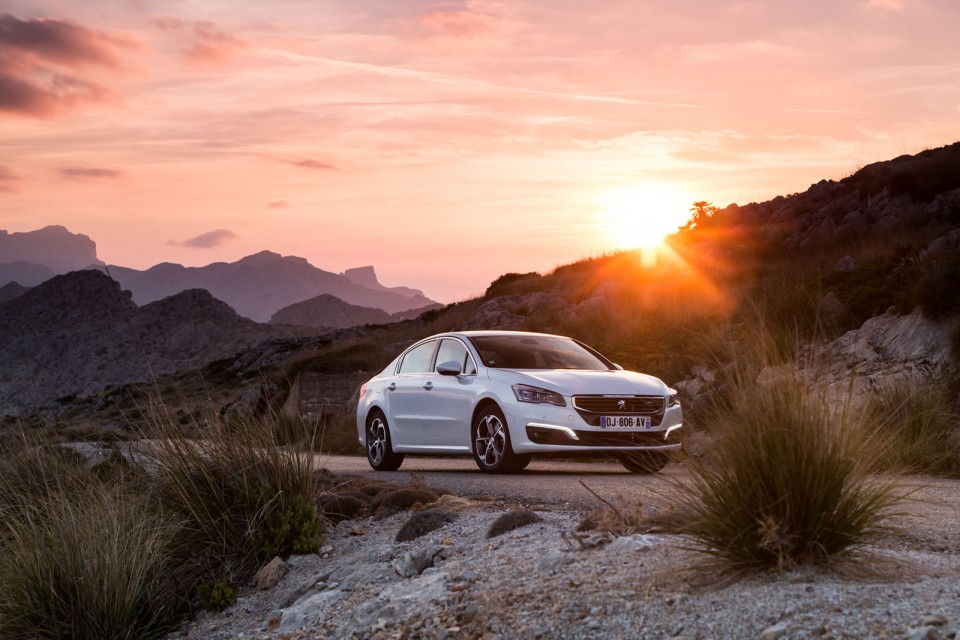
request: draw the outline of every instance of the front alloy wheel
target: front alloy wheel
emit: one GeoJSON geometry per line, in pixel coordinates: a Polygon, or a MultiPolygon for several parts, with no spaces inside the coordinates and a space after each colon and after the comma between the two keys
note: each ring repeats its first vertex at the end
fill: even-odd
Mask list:
{"type": "Polygon", "coordinates": [[[398,469],[403,462],[404,454],[393,452],[389,430],[385,416],[379,411],[374,411],[368,419],[366,433],[366,449],[368,462],[374,470],[391,471],[398,469]]]}
{"type": "Polygon", "coordinates": [[[490,406],[483,410],[475,420],[472,432],[474,458],[480,469],[485,472],[496,473],[513,473],[522,470],[530,461],[530,455],[518,455],[513,452],[505,418],[499,408],[495,406],[490,406]]]}

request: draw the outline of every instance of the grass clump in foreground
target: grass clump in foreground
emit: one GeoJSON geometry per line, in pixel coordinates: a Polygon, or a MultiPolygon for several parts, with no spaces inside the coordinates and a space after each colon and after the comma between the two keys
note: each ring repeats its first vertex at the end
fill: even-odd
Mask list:
{"type": "Polygon", "coordinates": [[[25,442],[0,454],[0,638],[61,638],[111,640],[156,638],[174,629],[181,620],[199,607],[218,609],[231,604],[237,591],[272,556],[317,551],[323,539],[322,520],[316,510],[313,456],[308,444],[276,447],[278,423],[267,421],[227,425],[216,419],[206,421],[198,438],[188,438],[171,422],[156,417],[157,431],[139,463],[148,473],[107,472],[57,447],[44,447],[25,442]]]}
{"type": "Polygon", "coordinates": [[[0,461],[0,519],[3,523],[0,533],[0,638],[99,638],[120,640],[157,637],[171,628],[184,608],[167,573],[173,562],[178,523],[164,516],[150,496],[120,482],[102,482],[93,472],[74,462],[66,463],[61,452],[33,448],[10,454],[0,461]],[[28,483],[30,479],[38,481],[31,489],[28,483]]]}
{"type": "Polygon", "coordinates": [[[829,564],[851,557],[852,552],[892,530],[889,519],[902,498],[893,485],[867,476],[875,459],[874,446],[844,411],[831,409],[823,395],[815,395],[794,382],[785,379],[765,388],[754,384],[740,384],[723,418],[715,451],[708,465],[693,465],[691,481],[678,483],[678,529],[695,539],[696,548],[721,560],[734,570],[774,568],[785,570],[804,563],[829,564]]]}

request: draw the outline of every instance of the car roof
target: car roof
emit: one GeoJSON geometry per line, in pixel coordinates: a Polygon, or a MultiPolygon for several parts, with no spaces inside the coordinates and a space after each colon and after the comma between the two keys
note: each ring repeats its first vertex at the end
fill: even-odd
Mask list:
{"type": "Polygon", "coordinates": [[[469,338],[473,337],[522,336],[554,337],[558,338],[571,339],[567,336],[552,334],[534,332],[499,330],[466,330],[464,331],[454,331],[430,336],[431,338],[442,337],[449,337],[451,336],[469,338]]]}

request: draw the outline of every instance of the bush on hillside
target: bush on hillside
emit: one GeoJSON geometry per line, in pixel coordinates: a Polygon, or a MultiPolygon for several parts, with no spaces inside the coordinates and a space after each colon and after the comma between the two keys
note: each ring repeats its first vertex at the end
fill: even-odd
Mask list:
{"type": "Polygon", "coordinates": [[[531,272],[527,273],[509,273],[502,275],[496,279],[489,285],[484,294],[484,298],[492,298],[505,295],[525,294],[545,290],[545,284],[542,276],[536,272],[531,272]]]}

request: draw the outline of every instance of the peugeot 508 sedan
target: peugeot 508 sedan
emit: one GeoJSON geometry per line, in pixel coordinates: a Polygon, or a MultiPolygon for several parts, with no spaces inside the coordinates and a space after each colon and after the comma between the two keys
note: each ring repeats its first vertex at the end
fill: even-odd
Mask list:
{"type": "Polygon", "coordinates": [[[637,473],[657,472],[668,462],[668,452],[679,449],[683,413],[676,393],[655,377],[622,369],[588,346],[572,338],[546,334],[504,331],[462,331],[435,335],[417,342],[361,387],[357,413],[358,438],[375,470],[397,470],[406,455],[472,455],[483,472],[508,473],[525,469],[533,456],[562,457],[618,457],[627,470],[637,473]]]}

